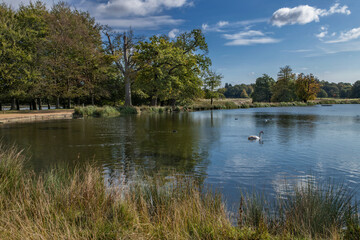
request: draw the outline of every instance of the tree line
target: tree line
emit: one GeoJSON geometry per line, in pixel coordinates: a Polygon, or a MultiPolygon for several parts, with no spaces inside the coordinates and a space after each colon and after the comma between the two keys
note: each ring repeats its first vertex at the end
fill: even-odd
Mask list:
{"type": "Polygon", "coordinates": [[[210,69],[211,61],[208,55],[208,48],[203,33],[198,29],[179,34],[175,39],[157,35],[147,38],[135,36],[132,30],[121,32],[116,31],[107,26],[103,26],[97,23],[89,13],[72,8],[63,2],[54,5],[49,9],[40,1],[26,5],[21,5],[17,11],[5,4],[0,4],[0,110],[4,103],[11,103],[11,109],[19,109],[20,104],[28,104],[31,110],[41,109],[44,104],[53,105],[57,108],[71,108],[73,104],[110,104],[114,105],[123,104],[127,106],[145,104],[157,105],[162,104],[180,104],[195,98],[207,96],[212,98],[213,90],[219,86],[222,76],[210,69]]]}
{"type": "Polygon", "coordinates": [[[313,100],[317,97],[322,98],[360,98],[360,80],[355,82],[354,84],[341,82],[339,83],[330,83],[326,81],[321,81],[312,74],[294,74],[290,66],[286,66],[281,68],[280,69],[276,82],[273,78],[266,74],[256,79],[255,84],[240,84],[232,86],[231,84],[226,83],[224,88],[218,89],[218,92],[226,98],[252,98],[254,102],[281,102],[302,101],[306,102],[309,100],[313,100]]]}

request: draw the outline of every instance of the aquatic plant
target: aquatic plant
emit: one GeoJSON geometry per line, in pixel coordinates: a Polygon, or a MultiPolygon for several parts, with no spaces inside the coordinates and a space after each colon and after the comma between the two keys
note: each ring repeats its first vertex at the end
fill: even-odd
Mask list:
{"type": "Polygon", "coordinates": [[[88,106],[84,107],[76,107],[74,108],[74,112],[75,116],[86,117],[102,117],[119,115],[120,114],[118,110],[116,108],[108,106],[101,107],[93,106],[88,106]]]}

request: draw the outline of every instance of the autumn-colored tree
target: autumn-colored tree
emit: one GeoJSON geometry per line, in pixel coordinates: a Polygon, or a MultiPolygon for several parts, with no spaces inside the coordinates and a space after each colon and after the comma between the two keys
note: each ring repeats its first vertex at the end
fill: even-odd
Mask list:
{"type": "Polygon", "coordinates": [[[296,93],[299,99],[300,99],[305,102],[316,99],[317,94],[320,90],[320,85],[318,79],[311,74],[308,75],[300,74],[297,77],[295,84],[296,88],[296,93]]]}

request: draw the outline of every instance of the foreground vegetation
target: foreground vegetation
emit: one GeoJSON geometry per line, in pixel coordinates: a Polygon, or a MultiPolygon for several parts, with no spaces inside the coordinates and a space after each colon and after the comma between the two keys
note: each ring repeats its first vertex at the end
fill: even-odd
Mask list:
{"type": "Polygon", "coordinates": [[[238,216],[236,217],[238,224],[227,213],[221,195],[202,188],[194,181],[189,178],[174,177],[165,179],[160,177],[142,177],[131,183],[112,185],[104,182],[100,169],[93,166],[71,169],[58,168],[46,174],[36,175],[24,167],[26,159],[23,153],[16,148],[0,145],[0,239],[7,239],[330,239],[359,239],[360,233],[358,211],[353,200],[353,195],[345,186],[328,184],[315,184],[309,180],[306,184],[294,188],[289,195],[283,196],[270,205],[261,194],[245,195],[241,198],[238,216]]]}

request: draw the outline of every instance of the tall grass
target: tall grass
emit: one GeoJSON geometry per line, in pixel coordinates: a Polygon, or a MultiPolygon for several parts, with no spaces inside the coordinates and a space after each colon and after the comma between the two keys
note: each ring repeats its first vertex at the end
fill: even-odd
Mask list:
{"type": "Polygon", "coordinates": [[[240,226],[247,226],[259,228],[267,230],[271,233],[277,235],[284,233],[293,237],[303,237],[311,239],[338,239],[342,236],[353,236],[348,239],[360,239],[359,216],[357,205],[354,199],[354,192],[350,191],[345,185],[326,182],[321,183],[312,181],[309,179],[302,185],[294,186],[292,190],[285,195],[279,197],[271,203],[262,196],[258,194],[246,195],[242,196],[239,212],[240,217],[239,222],[240,226]]]}
{"type": "Polygon", "coordinates": [[[73,113],[77,116],[84,117],[100,117],[115,116],[120,114],[120,113],[116,108],[109,106],[100,107],[94,106],[87,106],[85,107],[76,107],[74,108],[75,112],[73,113]]]}
{"type": "Polygon", "coordinates": [[[319,238],[348,239],[358,239],[360,234],[357,210],[345,187],[309,185],[295,189],[287,198],[280,199],[274,209],[262,195],[244,195],[240,203],[239,226],[233,225],[220,194],[205,190],[190,178],[178,177],[171,178],[151,177],[143,177],[126,184],[109,185],[105,183],[100,169],[93,166],[71,169],[57,168],[49,173],[37,175],[23,166],[27,158],[14,147],[6,147],[0,144],[0,239],[315,239],[319,238]]]}
{"type": "Polygon", "coordinates": [[[209,192],[205,194],[201,193],[197,184],[189,179],[176,178],[172,180],[156,179],[148,179],[130,184],[125,188],[118,186],[106,187],[101,172],[97,167],[88,166],[83,169],[56,169],[49,173],[37,176],[23,167],[23,155],[14,148],[1,148],[0,191],[0,239],[237,239],[241,233],[231,225],[220,196],[209,192]]]}

